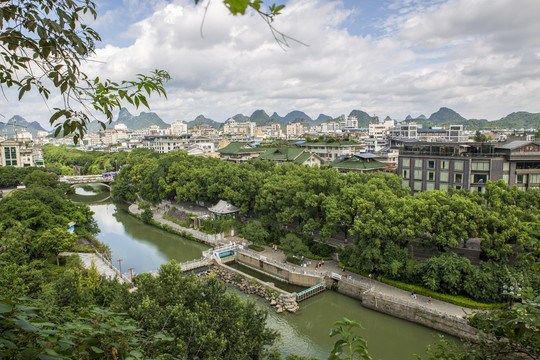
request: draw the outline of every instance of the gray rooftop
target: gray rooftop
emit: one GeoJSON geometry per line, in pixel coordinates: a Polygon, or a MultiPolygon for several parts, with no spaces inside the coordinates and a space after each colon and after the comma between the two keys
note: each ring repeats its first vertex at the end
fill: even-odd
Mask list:
{"type": "Polygon", "coordinates": [[[499,146],[496,147],[499,149],[507,149],[511,150],[517,148],[533,143],[532,141],[512,141],[512,142],[499,146]]]}

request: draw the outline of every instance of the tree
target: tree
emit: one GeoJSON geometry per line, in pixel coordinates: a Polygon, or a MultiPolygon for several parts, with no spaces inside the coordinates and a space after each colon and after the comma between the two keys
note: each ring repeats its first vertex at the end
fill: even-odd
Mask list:
{"type": "Polygon", "coordinates": [[[34,240],[33,246],[35,251],[45,256],[49,254],[54,254],[56,257],[57,264],[59,267],[59,262],[58,255],[60,252],[67,251],[71,250],[77,241],[77,237],[73,234],[65,230],[58,228],[53,228],[44,232],[38,239],[34,240]]]}
{"type": "Polygon", "coordinates": [[[307,256],[310,252],[308,247],[297,235],[290,233],[285,236],[285,238],[281,242],[282,248],[284,252],[291,255],[300,256],[307,256]]]}
{"type": "MultiPolygon", "coordinates": [[[[93,29],[83,22],[87,18],[97,19],[96,2],[89,0],[29,0],[25,1],[5,0],[2,4],[0,15],[0,51],[3,61],[0,65],[0,86],[18,89],[18,99],[21,100],[27,92],[35,89],[44,100],[60,95],[63,99],[64,107],[55,108],[49,122],[56,128],[55,135],[61,134],[65,136],[72,134],[76,143],[85,133],[90,119],[95,117],[94,112],[104,114],[109,123],[113,118],[113,111],[120,108],[124,101],[137,107],[142,106],[149,108],[147,97],[154,93],[167,97],[163,86],[170,78],[169,74],[162,70],[155,70],[148,75],[138,74],[136,80],[126,80],[118,82],[96,78],[90,79],[80,68],[82,63],[94,53],[96,43],[101,40],[99,34],[93,29]]],[[[269,26],[276,40],[281,45],[287,45],[287,39],[292,39],[277,31],[272,25],[273,20],[285,6],[272,4],[266,12],[262,10],[263,0],[222,0],[232,14],[244,14],[249,7],[259,13],[269,26]]],[[[106,123],[98,120],[105,129],[106,123]]],[[[200,0],[193,0],[197,5],[200,0]]]]}
{"type": "Polygon", "coordinates": [[[165,96],[164,84],[170,77],[165,71],[156,70],[149,76],[139,74],[136,81],[123,81],[119,83],[108,80],[101,81],[97,78],[91,80],[80,69],[81,63],[93,54],[96,42],[100,40],[99,34],[82,22],[84,17],[96,18],[95,3],[90,0],[31,0],[22,2],[17,1],[3,2],[0,18],[1,31],[0,36],[0,53],[4,61],[0,65],[0,86],[17,88],[19,101],[28,92],[35,88],[46,101],[50,96],[62,95],[64,102],[64,108],[55,108],[49,122],[56,127],[55,135],[61,134],[65,135],[74,134],[75,141],[83,136],[93,111],[102,112],[110,122],[113,116],[112,111],[124,100],[138,107],[142,105],[148,107],[146,96],[154,92],[165,96]]]}
{"type": "Polygon", "coordinates": [[[488,137],[484,134],[477,130],[474,137],[473,138],[474,141],[479,142],[484,142],[488,141],[488,137]]]}
{"type": "Polygon", "coordinates": [[[251,221],[245,225],[243,232],[244,237],[249,240],[257,244],[264,244],[269,236],[269,234],[265,227],[258,221],[251,221]]]}
{"type": "Polygon", "coordinates": [[[33,186],[46,186],[52,188],[56,187],[58,184],[58,176],[54,173],[37,170],[28,174],[24,179],[24,185],[28,187],[33,186]]]}
{"type": "Polygon", "coordinates": [[[238,295],[226,291],[227,286],[214,275],[201,280],[194,275],[184,276],[180,266],[173,262],[161,265],[157,278],[147,274],[138,275],[135,280],[138,290],[129,296],[126,310],[148,334],[160,333],[174,338],[173,342],[163,348],[163,352],[178,358],[225,359],[260,359],[265,351],[265,347],[274,344],[278,333],[266,327],[267,310],[259,310],[253,301],[242,301],[238,295]]]}

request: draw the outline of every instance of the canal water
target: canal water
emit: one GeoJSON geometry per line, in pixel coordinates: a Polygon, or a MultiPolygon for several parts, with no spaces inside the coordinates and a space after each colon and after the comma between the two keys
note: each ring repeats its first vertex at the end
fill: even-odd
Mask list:
{"type": "MultiPolygon", "coordinates": [[[[285,313],[277,314],[264,302],[256,297],[257,305],[270,310],[267,322],[269,327],[279,330],[281,337],[279,348],[284,356],[291,354],[326,359],[336,340],[328,336],[333,323],[346,318],[360,322],[364,328],[358,333],[367,340],[369,352],[374,359],[389,360],[413,359],[412,354],[424,355],[427,344],[436,344],[436,331],[428,328],[364,308],[358,300],[330,291],[326,291],[318,295],[300,303],[300,311],[294,314],[285,313]]],[[[77,188],[76,195],[71,196],[73,200],[87,203],[95,214],[95,218],[101,231],[97,236],[100,241],[109,245],[114,260],[122,259],[122,272],[133,267],[135,273],[157,270],[161,264],[173,259],[178,262],[182,262],[200,258],[203,252],[208,246],[179,237],[143,223],[127,213],[127,207],[112,202],[108,197],[108,193],[96,193],[77,188]]],[[[272,279],[276,286],[280,286],[279,281],[272,279]]],[[[231,288],[242,297],[248,297],[231,288]]]]}

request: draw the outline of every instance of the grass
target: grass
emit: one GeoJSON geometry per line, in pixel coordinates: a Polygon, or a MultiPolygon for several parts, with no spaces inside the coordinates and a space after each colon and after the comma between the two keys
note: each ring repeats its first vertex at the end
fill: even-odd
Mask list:
{"type": "Polygon", "coordinates": [[[182,227],[189,228],[190,226],[190,222],[189,220],[184,222],[180,221],[177,219],[167,215],[168,214],[163,214],[163,218],[172,222],[173,222],[178,225],[182,227]]]}

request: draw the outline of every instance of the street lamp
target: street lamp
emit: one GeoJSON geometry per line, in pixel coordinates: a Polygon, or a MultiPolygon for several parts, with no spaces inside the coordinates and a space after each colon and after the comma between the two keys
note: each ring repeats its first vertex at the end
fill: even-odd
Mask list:
{"type": "Polygon", "coordinates": [[[117,260],[119,264],[120,277],[121,276],[122,278],[121,263],[123,260],[124,259],[119,259],[117,260]]]}
{"type": "Polygon", "coordinates": [[[130,268],[129,270],[130,272],[130,274],[131,288],[135,287],[133,285],[133,272],[134,268],[130,268]]]}

